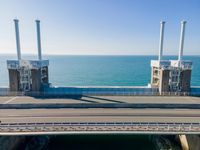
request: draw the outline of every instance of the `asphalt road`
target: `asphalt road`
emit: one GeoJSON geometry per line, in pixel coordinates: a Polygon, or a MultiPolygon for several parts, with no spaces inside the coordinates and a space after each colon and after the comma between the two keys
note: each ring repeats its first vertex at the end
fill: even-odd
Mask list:
{"type": "MultiPolygon", "coordinates": [[[[61,109],[52,109],[0,109],[0,119],[1,123],[27,123],[34,122],[32,123],[49,122],[131,122],[162,122],[193,123],[200,123],[200,109],[162,109],[156,108],[152,109],[148,108],[143,109],[117,108],[79,108],[73,109],[69,108],[61,109]]],[[[61,98],[45,99],[29,97],[22,96],[20,97],[0,97],[0,104],[27,104],[60,103],[72,104],[77,103],[79,104],[84,103],[145,103],[174,104],[200,104],[200,97],[184,97],[152,96],[146,97],[148,96],[85,96],[78,98],[61,98]]]]}
{"type": "Polygon", "coordinates": [[[56,122],[159,122],[168,123],[166,122],[173,123],[171,122],[180,123],[200,123],[200,110],[194,109],[196,110],[190,109],[105,109],[100,108],[96,109],[0,109],[0,119],[1,123],[33,123],[56,122]]]}

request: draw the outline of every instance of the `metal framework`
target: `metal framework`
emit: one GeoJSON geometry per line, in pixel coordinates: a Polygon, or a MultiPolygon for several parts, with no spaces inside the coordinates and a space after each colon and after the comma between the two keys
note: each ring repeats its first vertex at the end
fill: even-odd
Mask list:
{"type": "Polygon", "coordinates": [[[180,80],[181,70],[180,68],[172,68],[170,71],[169,85],[171,93],[172,92],[181,92],[180,80]]]}
{"type": "Polygon", "coordinates": [[[111,134],[115,133],[117,134],[121,133],[132,134],[139,134],[137,133],[146,134],[200,134],[200,123],[172,123],[150,122],[53,122],[45,123],[40,122],[42,123],[9,123],[11,124],[4,123],[0,124],[0,135],[31,135],[52,134],[86,134],[91,133],[91,134],[95,133],[111,134]]]}
{"type": "Polygon", "coordinates": [[[46,67],[42,67],[41,70],[41,81],[43,84],[43,80],[48,77],[47,71],[48,73],[48,71],[46,67]]]}
{"type": "Polygon", "coordinates": [[[22,91],[30,91],[31,89],[32,81],[31,74],[31,70],[27,67],[22,67],[19,69],[20,79],[20,85],[19,89],[22,91]]]}

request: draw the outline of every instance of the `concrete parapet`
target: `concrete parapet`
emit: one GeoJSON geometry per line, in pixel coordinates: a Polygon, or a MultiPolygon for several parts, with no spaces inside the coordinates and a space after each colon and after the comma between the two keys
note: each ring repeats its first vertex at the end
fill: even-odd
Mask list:
{"type": "Polygon", "coordinates": [[[190,95],[195,96],[200,96],[200,86],[192,86],[190,89],[190,95]]]}
{"type": "Polygon", "coordinates": [[[84,86],[76,86],[72,87],[50,87],[44,88],[44,93],[48,93],[54,95],[65,95],[69,94],[74,95],[111,95],[148,95],[154,95],[158,94],[158,88],[150,88],[146,86],[135,86],[130,87],[122,86],[118,87],[114,86],[84,86]]]}
{"type": "MultiPolygon", "coordinates": [[[[113,96],[117,95],[122,96],[159,96],[160,94],[157,88],[146,87],[140,86],[134,87],[125,87],[105,86],[84,86],[64,87],[50,87],[49,87],[48,83],[46,87],[44,84],[42,91],[31,91],[27,92],[19,91],[12,91],[7,87],[0,87],[0,96],[19,96],[23,95],[32,96],[39,96],[37,97],[44,96],[51,96],[58,97],[76,95],[97,95],[101,96],[102,95],[104,96],[109,95],[113,96]]],[[[162,92],[161,94],[167,96],[200,96],[200,87],[196,86],[192,86],[190,89],[190,92],[162,92]]]]}
{"type": "Polygon", "coordinates": [[[54,103],[56,104],[50,103],[23,103],[21,104],[0,104],[0,109],[50,109],[69,108],[108,108],[130,108],[141,109],[150,108],[169,109],[200,109],[200,104],[168,104],[150,103],[54,103]]]}

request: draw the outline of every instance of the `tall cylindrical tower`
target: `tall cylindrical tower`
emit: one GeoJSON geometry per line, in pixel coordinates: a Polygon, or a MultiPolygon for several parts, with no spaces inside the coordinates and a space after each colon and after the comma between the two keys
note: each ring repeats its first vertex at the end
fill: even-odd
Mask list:
{"type": "Polygon", "coordinates": [[[159,48],[159,55],[158,59],[159,61],[162,60],[163,53],[163,49],[164,35],[164,31],[165,23],[166,22],[162,21],[160,23],[160,35],[159,48]]]}
{"type": "Polygon", "coordinates": [[[16,38],[16,44],[17,52],[18,60],[21,60],[21,51],[20,42],[19,29],[19,24],[18,26],[19,20],[18,19],[14,19],[15,28],[16,38]]]}
{"type": "Polygon", "coordinates": [[[181,33],[180,37],[179,50],[178,61],[181,61],[182,59],[183,53],[184,43],[185,29],[186,21],[182,21],[181,24],[181,33]]]}
{"type": "Polygon", "coordinates": [[[37,38],[38,52],[38,59],[41,60],[42,60],[42,56],[41,47],[41,42],[40,29],[40,21],[38,20],[36,20],[36,24],[37,38]]]}

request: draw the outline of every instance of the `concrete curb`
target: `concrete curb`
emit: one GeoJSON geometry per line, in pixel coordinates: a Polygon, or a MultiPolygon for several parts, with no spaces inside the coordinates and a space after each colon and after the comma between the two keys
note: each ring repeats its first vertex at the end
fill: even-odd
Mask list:
{"type": "Polygon", "coordinates": [[[152,108],[171,109],[200,109],[200,104],[160,104],[152,103],[148,104],[140,103],[114,103],[116,104],[110,103],[92,103],[72,104],[61,103],[53,104],[48,103],[44,104],[32,104],[28,103],[30,104],[0,104],[0,109],[47,109],[66,108],[134,108],[138,109],[145,108],[152,108]]]}

